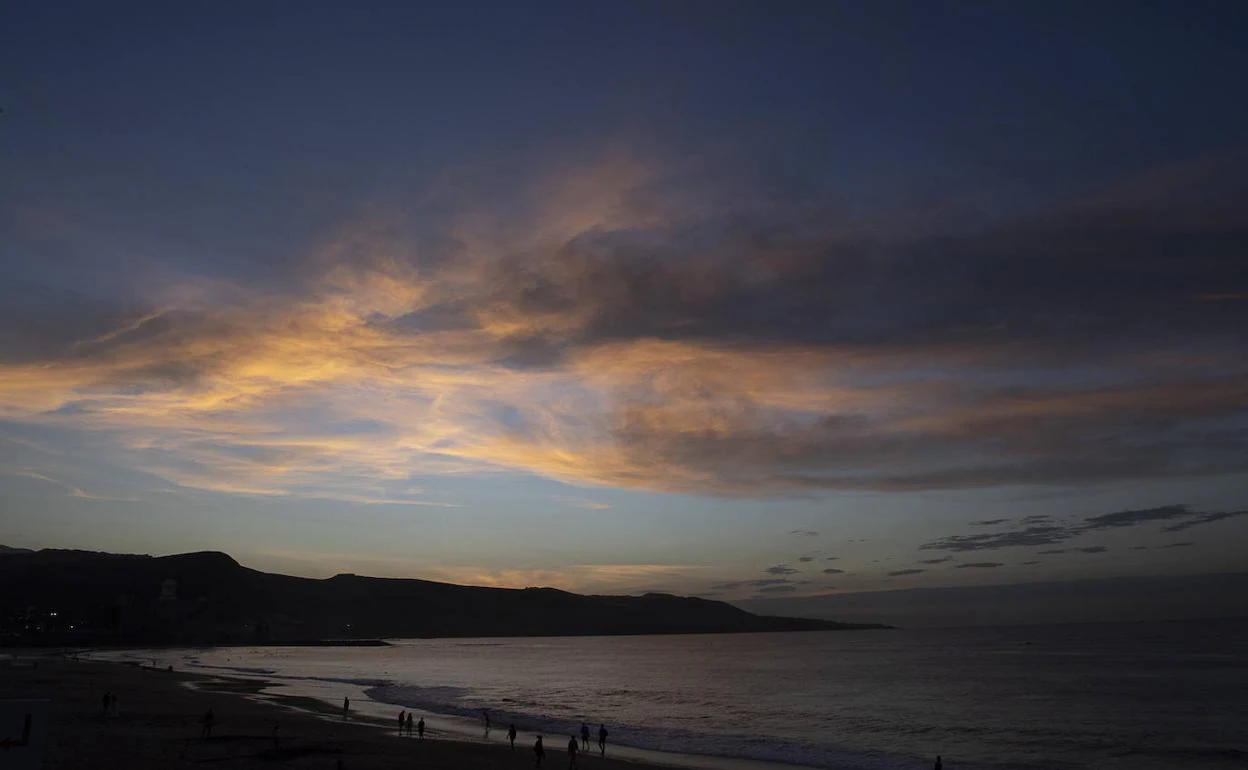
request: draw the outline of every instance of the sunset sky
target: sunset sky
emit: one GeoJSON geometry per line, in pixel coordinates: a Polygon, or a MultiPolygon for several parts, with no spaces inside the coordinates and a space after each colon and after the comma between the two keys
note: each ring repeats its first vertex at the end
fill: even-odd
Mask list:
{"type": "Polygon", "coordinates": [[[660,590],[731,599],[1107,577],[1184,575],[1241,570],[1248,537],[1248,198],[1248,16],[1238,2],[836,3],[46,3],[8,3],[0,26],[0,544],[150,553],[221,549],[254,568],[320,577],[342,572],[596,592],[660,590]]]}

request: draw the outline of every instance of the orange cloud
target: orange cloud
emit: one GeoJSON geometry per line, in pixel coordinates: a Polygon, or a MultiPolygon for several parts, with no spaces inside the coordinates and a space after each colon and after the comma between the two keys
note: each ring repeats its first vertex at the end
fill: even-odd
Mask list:
{"type": "MultiPolygon", "coordinates": [[[[1032,362],[993,326],[887,327],[879,282],[903,296],[919,297],[926,286],[902,269],[931,270],[922,260],[899,265],[851,250],[854,235],[796,220],[771,227],[681,228],[682,218],[706,216],[696,197],[645,195],[657,168],[622,154],[538,186],[527,221],[469,212],[449,225],[455,248],[432,255],[391,235],[383,220],[347,228],[308,260],[307,275],[278,292],[191,279],[161,292],[150,309],[45,355],[0,363],[0,419],[74,429],[108,447],[109,460],[156,476],[177,487],[246,495],[299,496],[363,503],[448,504],[428,497],[413,479],[425,475],[523,471],[578,484],[722,494],[782,494],[814,489],[901,489],[1128,477],[1192,471],[1168,458],[1175,441],[1160,432],[1141,438],[1135,415],[1164,416],[1166,420],[1209,420],[1242,412],[1246,393],[1225,373],[1226,353],[1205,351],[1208,373],[1194,373],[1157,350],[1051,354],[1095,363],[1112,384],[1018,388],[1032,362]],[[1132,431],[1118,452],[1089,450],[1093,441],[1132,431]]],[[[1214,457],[1196,470],[1223,473],[1230,462],[1214,457]]]]}

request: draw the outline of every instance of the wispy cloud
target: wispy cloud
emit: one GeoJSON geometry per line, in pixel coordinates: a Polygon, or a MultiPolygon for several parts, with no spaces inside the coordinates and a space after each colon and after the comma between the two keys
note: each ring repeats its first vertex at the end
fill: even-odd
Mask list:
{"type": "Polygon", "coordinates": [[[115,497],[86,491],[74,485],[32,470],[22,469],[16,469],[10,470],[0,469],[0,475],[5,475],[28,478],[43,482],[59,488],[68,496],[85,500],[131,502],[135,502],[137,498],[125,497],[115,497]]]}
{"type": "MultiPolygon", "coordinates": [[[[989,551],[1003,548],[1026,547],[1062,544],[1088,533],[1112,529],[1135,527],[1158,522],[1173,522],[1160,527],[1163,532],[1176,532],[1241,516],[1248,515],[1248,511],[1227,511],[1199,512],[1186,505],[1176,504],[1147,509],[1133,509],[1092,516],[1063,525],[1044,523],[1052,520],[1051,516],[1028,516],[1023,522],[1035,522],[1018,529],[987,533],[950,535],[921,545],[919,549],[950,552],[989,551]]],[[[1040,551],[1043,554],[1056,554],[1074,551],[1085,553],[1102,553],[1109,549],[1100,545],[1040,551]]],[[[925,560],[921,563],[940,563],[940,560],[925,560]]]]}
{"type": "Polygon", "coordinates": [[[911,568],[906,569],[896,570],[885,573],[890,577],[916,575],[925,572],[925,569],[911,568]]]}
{"type": "Polygon", "coordinates": [[[1149,509],[1127,510],[1086,518],[1082,527],[1090,530],[1136,526],[1146,522],[1170,520],[1193,517],[1193,512],[1185,505],[1168,505],[1149,509]]]}
{"type": "Polygon", "coordinates": [[[1192,514],[1185,520],[1161,527],[1164,532],[1177,532],[1227,519],[1248,515],[1248,509],[1238,511],[1227,511],[1192,514]]]}
{"type": "Polygon", "coordinates": [[[758,589],[786,585],[798,585],[800,581],[795,581],[785,578],[770,578],[768,579],[761,579],[738,581],[731,581],[715,584],[711,586],[712,590],[719,591],[730,591],[745,588],[751,588],[758,589]]]}
{"type": "Polygon", "coordinates": [[[775,585],[773,586],[769,586],[758,589],[758,594],[783,593],[795,592],[799,588],[795,585],[775,585]]]}
{"type": "Polygon", "coordinates": [[[609,510],[612,506],[609,504],[582,497],[574,497],[562,496],[555,499],[571,507],[589,510],[609,510]]]}
{"type": "Polygon", "coordinates": [[[781,564],[768,567],[764,571],[765,573],[775,575],[788,575],[797,574],[801,571],[786,564],[781,564]]]}
{"type": "Polygon", "coordinates": [[[1077,533],[1066,527],[1047,525],[1033,525],[1020,530],[969,535],[953,535],[923,544],[919,550],[929,550],[958,552],[988,550],[995,550],[1001,548],[1046,545],[1060,543],[1071,538],[1077,533]]]}
{"type": "Polygon", "coordinates": [[[1220,294],[1239,280],[1235,260],[1248,241],[1244,203],[1124,198],[956,232],[890,231],[887,220],[865,224],[821,204],[679,190],[660,174],[661,164],[615,157],[535,183],[531,217],[469,210],[429,237],[396,243],[384,226],[365,221],[331,238],[282,289],[188,279],[151,292],[145,307],[76,315],[72,305],[45,309],[38,319],[1,315],[35,332],[0,352],[0,419],[75,429],[106,447],[111,461],[182,486],[243,494],[324,496],[414,502],[422,495],[398,491],[422,475],[522,471],[576,484],[729,495],[792,495],[814,490],[911,490],[1192,476],[1241,471],[1248,440],[1233,422],[1248,413],[1248,366],[1224,330],[1248,325],[1248,302],[1175,302],[1180,297],[1220,294]],[[1033,376],[1037,366],[1097,374],[1046,385],[1033,376]]]}

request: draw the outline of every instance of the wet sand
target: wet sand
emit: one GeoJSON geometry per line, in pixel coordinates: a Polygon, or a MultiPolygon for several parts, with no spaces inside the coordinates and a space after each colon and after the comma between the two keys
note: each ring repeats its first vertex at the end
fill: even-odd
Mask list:
{"type": "MultiPolygon", "coordinates": [[[[51,701],[44,768],[127,768],[134,770],[181,767],[266,768],[306,768],[364,770],[376,768],[432,768],[436,770],[528,770],[534,766],[531,736],[521,734],[514,751],[503,745],[430,738],[400,737],[395,730],[341,719],[318,701],[290,700],[285,706],[246,698],[260,685],[253,681],[212,677],[119,664],[83,662],[60,658],[40,658],[37,668],[9,666],[0,660],[0,699],[39,698],[51,701]],[[211,706],[217,719],[211,740],[201,738],[201,717],[211,706]],[[102,695],[110,691],[118,695],[118,717],[102,716],[102,695]]],[[[601,757],[592,752],[578,758],[581,770],[645,770],[656,766],[601,757]]],[[[567,769],[566,736],[546,736],[546,760],[542,770],[567,769]]]]}

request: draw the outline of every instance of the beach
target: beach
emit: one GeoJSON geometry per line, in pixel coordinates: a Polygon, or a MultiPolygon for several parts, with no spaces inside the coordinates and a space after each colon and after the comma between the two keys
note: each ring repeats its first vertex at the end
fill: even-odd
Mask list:
{"type": "MultiPolygon", "coordinates": [[[[344,721],[317,702],[279,704],[248,699],[256,682],[129,665],[76,661],[68,658],[40,657],[34,667],[0,667],[0,699],[46,699],[50,702],[44,768],[126,768],[133,770],[198,766],[237,768],[320,768],[354,770],[413,767],[453,770],[511,770],[533,768],[532,737],[522,734],[513,751],[501,744],[401,736],[374,723],[344,721]],[[211,707],[217,719],[212,739],[201,739],[201,717],[211,707]],[[107,691],[118,695],[118,716],[104,717],[101,700],[107,691]]],[[[648,765],[600,757],[592,751],[579,759],[581,770],[645,770],[648,765]]],[[[567,768],[566,736],[547,735],[545,768],[567,768]]]]}
{"type": "MultiPolygon", "coordinates": [[[[593,638],[396,639],[381,647],[220,647],[82,651],[82,660],[42,657],[38,669],[9,667],[0,659],[0,698],[47,698],[52,702],[46,768],[167,767],[198,765],[331,768],[414,767],[527,769],[531,767],[534,735],[547,738],[547,770],[567,769],[566,740],[584,722],[611,730],[606,761],[591,753],[580,760],[580,770],[680,767],[695,770],[926,770],[940,753],[946,768],[964,770],[1150,770],[1243,768],[1248,752],[1243,740],[1248,649],[1244,622],[1109,624],[1008,628],[593,638]],[[427,720],[432,740],[398,737],[395,719],[403,708],[427,720]],[[210,706],[218,718],[214,740],[200,741],[200,718],[210,706]],[[120,717],[103,719],[100,699],[107,691],[118,693],[120,717]],[[520,730],[514,755],[502,739],[509,722],[520,730]],[[482,716],[488,708],[495,729],[483,741],[482,716]],[[340,720],[343,696],[352,701],[352,721],[340,720]],[[280,746],[273,746],[273,722],[280,722],[280,746]]],[[[0,742],[22,728],[0,720],[0,742]]]]}

